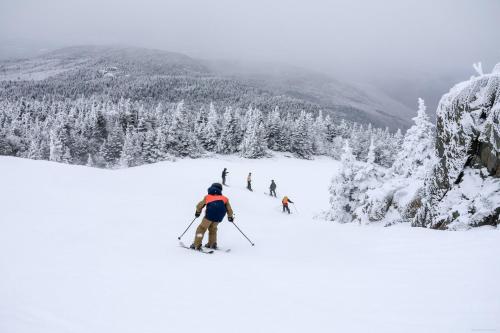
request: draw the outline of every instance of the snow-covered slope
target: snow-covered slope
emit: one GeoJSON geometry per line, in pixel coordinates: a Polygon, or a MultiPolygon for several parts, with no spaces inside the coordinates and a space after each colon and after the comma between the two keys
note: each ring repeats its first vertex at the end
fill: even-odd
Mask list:
{"type": "MultiPolygon", "coordinates": [[[[500,231],[481,228],[468,232],[444,232],[402,225],[390,228],[337,224],[312,219],[313,215],[328,207],[328,181],[338,168],[338,163],[327,158],[308,161],[283,157],[260,160],[218,158],[169,162],[113,171],[4,157],[0,157],[0,332],[16,333],[103,332],[390,332],[469,332],[475,329],[500,329],[500,323],[500,267],[497,263],[500,256],[500,231]],[[231,253],[200,254],[178,247],[177,237],[193,217],[195,203],[201,199],[210,183],[217,180],[223,167],[229,170],[229,187],[225,189],[236,212],[236,222],[257,245],[251,247],[232,225],[225,220],[219,227],[219,246],[232,249],[231,253]],[[279,195],[289,195],[298,205],[292,216],[281,214],[279,200],[264,195],[271,178],[277,181],[279,195]],[[245,190],[245,177],[250,170],[254,176],[254,193],[245,190]]],[[[194,228],[183,239],[190,244],[194,228]]]]}

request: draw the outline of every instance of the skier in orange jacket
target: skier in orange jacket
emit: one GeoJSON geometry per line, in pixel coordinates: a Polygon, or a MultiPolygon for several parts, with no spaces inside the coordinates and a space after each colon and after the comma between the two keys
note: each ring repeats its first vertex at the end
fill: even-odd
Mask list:
{"type": "Polygon", "coordinates": [[[289,207],[288,208],[288,203],[293,203],[292,199],[291,201],[286,195],[282,200],[283,210],[283,214],[286,210],[287,211],[289,215],[291,213],[289,207]]]}

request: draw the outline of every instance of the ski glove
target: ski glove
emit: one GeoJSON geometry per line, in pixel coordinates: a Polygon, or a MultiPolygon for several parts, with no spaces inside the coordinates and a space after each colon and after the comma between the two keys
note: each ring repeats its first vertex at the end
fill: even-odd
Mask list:
{"type": "Polygon", "coordinates": [[[234,220],[234,217],[230,216],[232,217],[228,217],[228,221],[231,222],[235,221],[234,220]]]}
{"type": "Polygon", "coordinates": [[[195,217],[197,218],[202,214],[200,212],[195,212],[195,217]]]}

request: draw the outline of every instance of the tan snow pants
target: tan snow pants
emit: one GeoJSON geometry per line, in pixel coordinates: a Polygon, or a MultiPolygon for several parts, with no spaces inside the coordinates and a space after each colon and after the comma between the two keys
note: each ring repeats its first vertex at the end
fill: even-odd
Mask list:
{"type": "Polygon", "coordinates": [[[202,221],[199,225],[196,230],[194,242],[195,247],[197,247],[201,246],[204,235],[207,229],[208,229],[209,233],[208,240],[208,244],[209,246],[213,246],[217,241],[217,228],[218,224],[217,222],[213,222],[205,218],[204,217],[202,221]]]}

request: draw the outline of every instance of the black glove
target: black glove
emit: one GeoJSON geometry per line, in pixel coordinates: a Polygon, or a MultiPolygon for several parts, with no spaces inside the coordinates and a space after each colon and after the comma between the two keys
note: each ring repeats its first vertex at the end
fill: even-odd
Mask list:
{"type": "Polygon", "coordinates": [[[195,212],[195,217],[197,218],[202,214],[200,212],[195,212]]]}
{"type": "Polygon", "coordinates": [[[228,221],[231,222],[235,221],[234,220],[234,217],[230,216],[229,218],[228,216],[228,221]]]}

